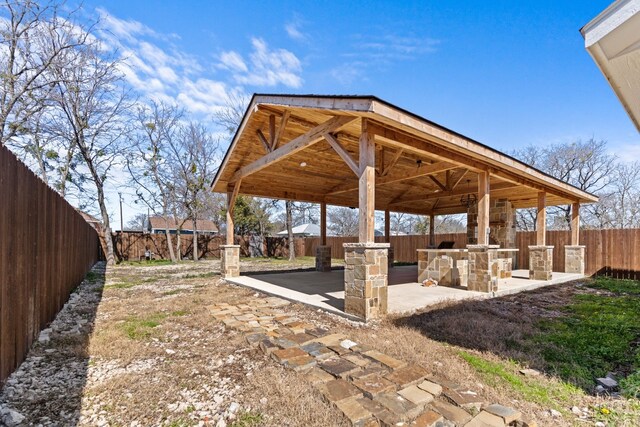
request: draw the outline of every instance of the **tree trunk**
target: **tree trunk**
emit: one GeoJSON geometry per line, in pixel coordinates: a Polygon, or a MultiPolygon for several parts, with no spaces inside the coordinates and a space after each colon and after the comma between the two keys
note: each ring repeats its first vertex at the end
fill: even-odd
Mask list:
{"type": "Polygon", "coordinates": [[[179,262],[182,258],[181,249],[181,231],[182,230],[178,229],[176,231],[177,236],[176,251],[176,257],[179,262]]]}
{"type": "Polygon", "coordinates": [[[289,260],[290,261],[295,261],[295,243],[293,238],[292,225],[292,202],[288,200],[285,201],[286,211],[286,223],[288,235],[289,260]]]}
{"type": "Polygon", "coordinates": [[[174,263],[176,262],[176,258],[172,242],[171,235],[169,228],[169,223],[167,218],[166,216],[164,217],[165,221],[165,231],[170,258],[171,262],[174,263]]]}
{"type": "Polygon", "coordinates": [[[99,205],[104,226],[104,237],[107,251],[106,256],[107,265],[115,265],[115,258],[113,241],[111,233],[109,218],[104,198],[104,195],[102,186],[97,186],[98,190],[98,201],[99,205]]]}
{"type": "Polygon", "coordinates": [[[198,241],[197,224],[197,220],[195,217],[193,220],[193,229],[194,227],[193,234],[193,259],[194,261],[198,261],[199,257],[198,252],[198,241]]]}

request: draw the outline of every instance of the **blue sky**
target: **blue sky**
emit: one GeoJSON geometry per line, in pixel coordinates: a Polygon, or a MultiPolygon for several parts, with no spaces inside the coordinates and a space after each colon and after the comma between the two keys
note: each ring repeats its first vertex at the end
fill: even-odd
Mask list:
{"type": "Polygon", "coordinates": [[[128,72],[129,81],[145,95],[180,103],[199,119],[208,121],[229,94],[249,94],[255,92],[341,94],[372,94],[505,152],[529,144],[548,144],[592,137],[609,140],[611,150],[624,159],[640,159],[640,136],[586,50],[579,29],[610,4],[609,0],[573,1],[423,2],[242,2],[193,1],[189,2],[115,1],[105,2],[86,0],[86,12],[102,16],[101,27],[112,33],[107,36],[134,64],[128,72]]]}

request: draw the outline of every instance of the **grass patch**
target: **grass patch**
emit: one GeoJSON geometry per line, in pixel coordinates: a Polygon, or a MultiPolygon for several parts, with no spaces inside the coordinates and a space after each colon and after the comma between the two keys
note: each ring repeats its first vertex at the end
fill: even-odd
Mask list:
{"type": "Polygon", "coordinates": [[[95,271],[90,271],[86,273],[85,280],[90,281],[88,282],[94,283],[100,279],[102,275],[102,274],[94,272],[95,271]]]}
{"type": "MultiPolygon", "coordinates": [[[[640,353],[637,341],[640,336],[640,298],[635,297],[640,294],[640,282],[599,278],[587,286],[606,291],[606,294],[579,294],[574,297],[573,303],[561,309],[567,316],[539,322],[541,333],[532,339],[534,343],[540,346],[540,351],[547,365],[547,370],[587,390],[593,389],[594,378],[605,376],[608,371],[627,373],[640,369],[640,353]]],[[[635,380],[633,379],[628,382],[631,387],[635,380]]]]}
{"type": "Polygon", "coordinates": [[[104,286],[105,289],[129,289],[136,286],[140,284],[141,283],[136,282],[132,282],[127,281],[123,282],[120,282],[104,286]]]}
{"type": "Polygon", "coordinates": [[[141,340],[146,339],[152,336],[152,331],[162,323],[162,321],[169,315],[162,313],[156,313],[143,317],[130,317],[122,324],[122,328],[126,336],[134,340],[141,340]]]}
{"type": "Polygon", "coordinates": [[[549,407],[566,412],[566,408],[573,402],[576,397],[582,393],[579,389],[570,384],[559,382],[560,383],[543,384],[538,379],[524,377],[517,372],[520,368],[514,361],[502,362],[494,362],[464,351],[460,351],[459,355],[477,371],[489,385],[496,386],[506,386],[526,400],[537,403],[542,406],[549,407]]]}
{"type": "Polygon", "coordinates": [[[185,279],[202,278],[208,278],[217,276],[220,274],[217,272],[206,272],[208,273],[194,274],[188,274],[181,277],[185,279]]]}
{"type": "MultiPolygon", "coordinates": [[[[124,266],[136,266],[140,267],[149,266],[157,266],[170,265],[172,264],[171,260],[159,259],[161,260],[153,260],[131,261],[122,261],[117,265],[124,266]]],[[[178,263],[180,262],[175,262],[178,263]]]]}
{"type": "Polygon", "coordinates": [[[162,295],[165,296],[175,295],[184,292],[188,291],[187,290],[179,289],[173,289],[175,290],[166,291],[162,292],[162,295]]]}
{"type": "Polygon", "coordinates": [[[241,412],[237,417],[237,418],[229,427],[251,427],[261,425],[264,421],[264,416],[257,412],[241,412]]]}

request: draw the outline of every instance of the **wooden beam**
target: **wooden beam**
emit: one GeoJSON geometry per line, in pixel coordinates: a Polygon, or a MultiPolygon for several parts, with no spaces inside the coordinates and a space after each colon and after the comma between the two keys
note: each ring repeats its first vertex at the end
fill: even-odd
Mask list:
{"type": "Polygon", "coordinates": [[[264,147],[266,155],[272,151],[271,147],[266,138],[260,129],[259,128],[256,132],[258,137],[258,138],[264,147]]]}
{"type": "Polygon", "coordinates": [[[241,168],[235,172],[229,182],[233,183],[243,178],[259,171],[312,145],[322,140],[324,133],[335,131],[357,118],[349,116],[335,116],[330,119],[308,131],[308,132],[297,137],[288,143],[280,147],[259,159],[241,168]]]}
{"type": "Polygon", "coordinates": [[[327,209],[326,204],[327,203],[324,202],[320,203],[320,227],[321,245],[325,246],[327,243],[327,235],[326,231],[327,225],[327,209]]]}
{"type": "Polygon", "coordinates": [[[227,195],[226,231],[226,244],[230,245],[234,244],[234,224],[233,217],[235,206],[235,202],[240,189],[241,181],[238,181],[232,188],[228,188],[227,195]]]}
{"type": "Polygon", "coordinates": [[[333,135],[329,133],[325,133],[323,136],[336,153],[339,155],[355,174],[359,177],[360,171],[360,167],[350,154],[344,147],[333,135]]]}
{"type": "Polygon", "coordinates": [[[485,171],[478,173],[478,233],[477,243],[480,245],[489,245],[489,232],[488,230],[490,217],[490,186],[489,173],[485,171]]]}
{"type": "Polygon", "coordinates": [[[429,178],[443,191],[447,191],[449,190],[446,185],[443,185],[437,178],[432,175],[429,175],[429,178]]]}
{"type": "MultiPolygon", "coordinates": [[[[384,176],[375,181],[377,186],[399,182],[418,178],[431,175],[437,173],[450,169],[456,168],[457,166],[451,163],[445,162],[438,162],[431,164],[423,165],[415,172],[411,174],[399,174],[384,176]]],[[[346,184],[340,185],[333,189],[327,194],[334,195],[347,192],[354,191],[357,189],[353,184],[348,183],[346,184]]]]}
{"type": "Polygon", "coordinates": [[[359,243],[373,243],[375,234],[375,146],[373,138],[369,133],[367,128],[368,124],[368,120],[362,119],[362,130],[359,145],[359,163],[360,167],[359,190],[359,243]]]}
{"type": "Polygon", "coordinates": [[[450,190],[453,191],[466,175],[469,171],[468,169],[464,169],[463,173],[454,181],[453,181],[451,185],[450,190]]]}
{"type": "Polygon", "coordinates": [[[394,156],[388,164],[383,169],[381,173],[381,176],[385,176],[388,174],[392,167],[394,167],[401,157],[404,152],[405,151],[401,149],[397,149],[395,154],[394,156]]]}
{"type": "Polygon", "coordinates": [[[536,244],[541,246],[546,244],[546,192],[539,192],[538,195],[537,213],[536,226],[536,244]]]}
{"type": "Polygon", "coordinates": [[[430,213],[429,218],[429,246],[434,247],[435,245],[435,215],[430,213]]]}
{"type": "Polygon", "coordinates": [[[579,245],[580,220],[580,216],[579,212],[580,206],[579,202],[573,202],[571,209],[571,245],[579,245]]]}
{"type": "Polygon", "coordinates": [[[385,242],[388,243],[390,242],[390,213],[389,209],[385,209],[385,242]]]}
{"type": "MultiPolygon", "coordinates": [[[[458,188],[460,189],[445,192],[441,191],[419,196],[411,196],[411,197],[395,200],[389,205],[397,205],[406,203],[417,202],[425,200],[430,200],[464,195],[474,193],[477,191],[471,188],[458,188]]],[[[501,184],[496,184],[491,187],[491,191],[494,192],[500,190],[504,190],[518,186],[512,183],[499,183],[501,184]]]]}
{"type": "Polygon", "coordinates": [[[276,117],[272,113],[269,117],[269,138],[270,136],[269,143],[270,151],[273,151],[274,144],[276,131],[275,123],[276,117]]]}
{"type": "Polygon", "coordinates": [[[290,112],[289,110],[285,110],[283,114],[280,122],[280,126],[278,128],[273,140],[272,150],[275,150],[277,148],[288,122],[290,116],[290,112]]]}

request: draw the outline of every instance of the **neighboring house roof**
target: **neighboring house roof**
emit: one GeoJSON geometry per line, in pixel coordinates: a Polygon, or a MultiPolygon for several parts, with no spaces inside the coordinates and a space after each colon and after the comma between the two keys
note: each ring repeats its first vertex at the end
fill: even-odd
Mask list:
{"type": "MultiPolygon", "coordinates": [[[[320,227],[316,224],[308,223],[292,227],[292,231],[294,235],[298,235],[302,234],[310,236],[320,236],[320,227]]],[[[277,235],[282,236],[286,236],[288,233],[287,229],[277,233],[277,235]]]]}
{"type": "Polygon", "coordinates": [[[101,228],[102,226],[102,221],[87,213],[79,209],[75,209],[85,220],[87,222],[95,228],[101,228]]]}
{"type": "MultiPolygon", "coordinates": [[[[390,230],[390,235],[393,236],[403,236],[407,235],[406,233],[399,231],[390,230]]],[[[376,229],[374,232],[375,236],[383,236],[385,235],[384,230],[380,230],[376,229]]]]}
{"type": "Polygon", "coordinates": [[[621,102],[638,130],[640,131],[640,71],[640,0],[618,0],[608,7],[580,30],[585,40],[585,46],[621,102]]]}
{"type": "MultiPolygon", "coordinates": [[[[211,232],[215,233],[218,232],[218,229],[214,222],[210,220],[197,220],[197,231],[202,232],[211,232]]],[[[149,228],[154,229],[165,230],[167,223],[163,217],[157,216],[151,216],[149,219],[149,228]]],[[[174,217],[167,218],[169,230],[177,230],[178,224],[174,217]]],[[[192,231],[194,227],[193,221],[187,219],[182,226],[182,230],[188,230],[192,231]]]]}

